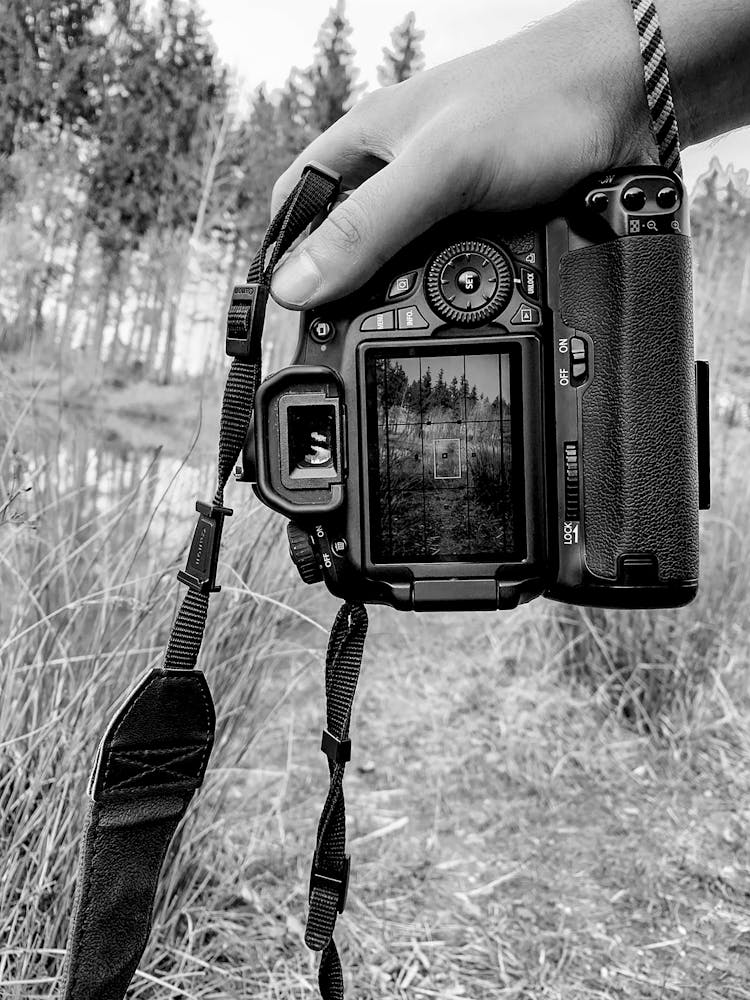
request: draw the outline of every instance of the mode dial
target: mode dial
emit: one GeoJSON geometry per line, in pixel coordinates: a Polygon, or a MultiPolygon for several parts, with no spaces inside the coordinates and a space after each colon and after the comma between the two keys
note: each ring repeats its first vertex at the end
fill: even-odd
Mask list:
{"type": "Polygon", "coordinates": [[[425,271],[425,291],[430,306],[442,318],[464,326],[478,326],[497,316],[510,300],[513,287],[513,274],[511,265],[505,254],[496,246],[488,242],[477,240],[468,240],[451,244],[432,258],[425,271]]]}
{"type": "Polygon", "coordinates": [[[294,522],[290,522],[287,527],[290,556],[298,570],[301,578],[307,584],[312,584],[323,580],[323,573],[317,561],[314,547],[309,533],[294,522]]]}

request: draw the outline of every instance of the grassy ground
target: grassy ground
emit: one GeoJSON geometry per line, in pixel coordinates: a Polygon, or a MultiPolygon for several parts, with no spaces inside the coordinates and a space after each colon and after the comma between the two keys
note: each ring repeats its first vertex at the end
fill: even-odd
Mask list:
{"type": "MultiPolygon", "coordinates": [[[[538,602],[507,615],[406,615],[375,607],[353,723],[354,756],[346,781],[353,869],[349,905],[336,930],[347,972],[348,997],[377,998],[683,998],[733,1000],[750,997],[750,925],[748,624],[750,609],[750,486],[745,465],[749,435],[719,428],[714,447],[715,506],[703,519],[703,589],[695,605],[674,613],[591,613],[538,602]]],[[[141,1000],[289,1000],[314,997],[314,959],[303,946],[306,880],[327,773],[321,752],[323,649],[336,604],[317,589],[294,586],[279,530],[236,486],[222,572],[223,593],[214,601],[203,663],[217,703],[219,734],[208,777],[168,858],[156,908],[154,933],[130,995],[141,1000]]],[[[171,504],[137,482],[114,508],[85,507],[86,478],[74,494],[56,492],[54,480],[38,480],[29,494],[16,491],[0,505],[0,691],[0,998],[11,1000],[51,998],[62,963],[88,768],[105,718],[130,681],[159,659],[175,604],[174,570],[188,533],[179,519],[168,546],[154,544],[141,493],[163,513],[171,504]]],[[[11,437],[1,456],[4,485],[15,462],[11,437]]]]}
{"type": "MultiPolygon", "coordinates": [[[[380,608],[375,613],[354,728],[355,756],[346,781],[354,871],[349,905],[338,931],[353,997],[571,998],[640,997],[742,998],[750,996],[750,857],[747,846],[747,704],[725,695],[718,670],[706,689],[707,706],[668,742],[640,734],[603,706],[600,694],[567,679],[559,654],[560,625],[539,608],[523,609],[501,622],[481,616],[399,617],[380,608]]],[[[273,760],[278,772],[264,787],[252,775],[244,799],[253,832],[253,858],[241,871],[236,927],[226,933],[230,952],[215,955],[213,967],[227,978],[216,996],[310,996],[310,963],[300,941],[305,912],[304,883],[325,783],[325,764],[317,749],[322,694],[319,677],[311,676],[258,743],[262,758],[273,760]],[[244,911],[250,935],[240,933],[244,911]]],[[[243,851],[248,823],[237,827],[237,850],[243,851]]]]}

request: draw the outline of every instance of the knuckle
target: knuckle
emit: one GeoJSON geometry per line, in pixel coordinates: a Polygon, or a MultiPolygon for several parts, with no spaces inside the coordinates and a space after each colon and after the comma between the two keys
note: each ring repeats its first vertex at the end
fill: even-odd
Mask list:
{"type": "Polygon", "coordinates": [[[390,104],[380,96],[383,91],[375,91],[365,95],[342,121],[349,117],[348,125],[352,147],[360,155],[364,153],[374,156],[384,162],[389,162],[394,156],[394,145],[393,110],[390,104]]]}
{"type": "Polygon", "coordinates": [[[374,90],[366,92],[353,106],[350,113],[354,116],[359,117],[370,114],[382,108],[384,97],[387,97],[386,88],[378,88],[374,90]]]}
{"type": "Polygon", "coordinates": [[[366,241],[366,235],[369,230],[369,220],[364,209],[355,198],[349,198],[338,205],[328,217],[325,224],[328,235],[332,243],[343,251],[350,252],[358,250],[366,241]]]}

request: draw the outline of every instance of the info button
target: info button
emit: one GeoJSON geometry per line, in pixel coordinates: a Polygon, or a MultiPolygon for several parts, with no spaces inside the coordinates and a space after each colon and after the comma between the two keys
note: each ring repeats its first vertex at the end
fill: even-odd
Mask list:
{"type": "Polygon", "coordinates": [[[429,324],[422,315],[416,306],[407,306],[398,310],[398,330],[419,329],[425,329],[429,327],[429,324]]]}

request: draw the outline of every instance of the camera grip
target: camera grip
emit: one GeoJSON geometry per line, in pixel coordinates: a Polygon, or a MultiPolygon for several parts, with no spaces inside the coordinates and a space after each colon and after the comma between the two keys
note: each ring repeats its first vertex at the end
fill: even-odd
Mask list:
{"type": "Polygon", "coordinates": [[[645,552],[657,558],[659,584],[695,581],[698,575],[698,463],[692,319],[692,285],[690,239],[680,234],[649,237],[627,237],[569,252],[560,263],[560,301],[562,321],[570,328],[588,334],[593,344],[593,378],[582,394],[582,499],[586,562],[592,574],[617,583],[619,555],[645,552]]]}

